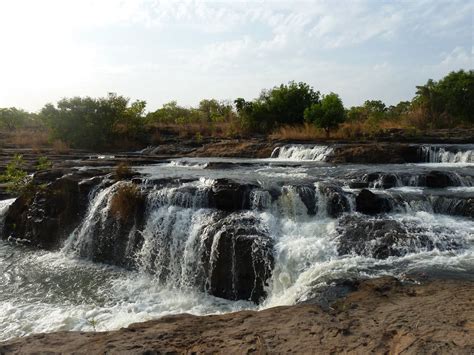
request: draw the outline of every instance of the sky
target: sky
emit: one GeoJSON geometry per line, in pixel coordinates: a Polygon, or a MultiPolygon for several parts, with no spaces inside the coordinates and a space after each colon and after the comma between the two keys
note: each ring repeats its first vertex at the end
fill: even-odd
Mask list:
{"type": "Polygon", "coordinates": [[[151,112],[170,100],[177,100],[180,105],[195,105],[203,98],[230,99],[241,97],[249,100],[258,96],[261,90],[294,80],[306,82],[322,93],[337,92],[346,106],[359,105],[368,99],[379,99],[390,105],[414,97],[415,85],[422,85],[430,78],[438,80],[451,71],[474,68],[474,0],[413,0],[391,1],[378,0],[284,1],[249,1],[95,0],[0,0],[0,107],[19,107],[36,112],[46,103],[73,96],[104,96],[111,91],[130,98],[146,100],[151,112]]]}

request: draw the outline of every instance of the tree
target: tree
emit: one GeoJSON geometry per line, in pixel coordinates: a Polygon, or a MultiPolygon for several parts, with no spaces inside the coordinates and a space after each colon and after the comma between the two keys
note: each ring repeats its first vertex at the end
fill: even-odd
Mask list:
{"type": "Polygon", "coordinates": [[[422,109],[432,127],[439,126],[452,126],[456,121],[474,123],[474,70],[465,71],[461,70],[459,71],[450,73],[438,82],[429,79],[425,85],[417,86],[416,96],[413,100],[413,105],[422,109]]]}
{"type": "Polygon", "coordinates": [[[101,149],[110,145],[117,136],[124,131],[119,129],[121,124],[133,131],[142,124],[144,119],[143,114],[146,102],[142,101],[137,101],[129,106],[129,99],[110,92],[106,97],[99,98],[83,97],[66,98],[59,101],[56,106],[48,104],[42,109],[40,115],[51,129],[53,138],[60,139],[77,148],[96,148],[101,149]]]}
{"type": "Polygon", "coordinates": [[[409,114],[409,113],[411,109],[411,102],[409,101],[401,101],[396,105],[392,105],[387,108],[386,114],[387,118],[392,119],[397,119],[401,117],[402,116],[409,114]]]}
{"type": "Polygon", "coordinates": [[[320,103],[313,104],[304,111],[304,117],[307,122],[311,122],[320,128],[324,129],[328,138],[329,138],[331,129],[337,128],[340,123],[344,122],[345,116],[345,110],[342,101],[338,95],[334,93],[329,94],[324,96],[320,103]]]}
{"type": "Polygon", "coordinates": [[[246,102],[243,98],[238,98],[235,102],[238,113],[244,126],[250,130],[267,131],[279,125],[286,124],[299,124],[304,122],[304,110],[311,105],[319,102],[320,93],[305,83],[301,82],[297,83],[291,80],[287,85],[282,84],[269,90],[263,90],[258,98],[250,102],[246,102]]]}
{"type": "Polygon", "coordinates": [[[28,120],[30,120],[32,115],[22,109],[18,109],[14,107],[8,108],[0,108],[0,128],[4,128],[8,130],[13,130],[24,126],[28,120]]]}

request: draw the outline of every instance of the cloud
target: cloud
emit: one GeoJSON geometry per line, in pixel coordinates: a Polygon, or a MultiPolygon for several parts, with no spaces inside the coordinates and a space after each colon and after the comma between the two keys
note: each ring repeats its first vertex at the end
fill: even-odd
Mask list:
{"type": "Polygon", "coordinates": [[[438,62],[434,64],[426,65],[423,68],[423,72],[430,78],[439,79],[448,73],[452,71],[463,69],[474,69],[474,56],[472,48],[470,49],[461,46],[457,46],[448,52],[441,53],[440,58],[438,62]]]}
{"type": "Polygon", "coordinates": [[[4,50],[0,59],[0,75],[5,88],[0,89],[0,106],[22,103],[26,108],[31,107],[23,93],[27,88],[46,101],[88,89],[106,92],[122,90],[146,99],[156,106],[172,93],[177,99],[191,105],[196,98],[218,94],[220,98],[240,96],[255,97],[260,89],[294,79],[308,82],[323,91],[338,91],[349,104],[355,104],[369,97],[383,94],[384,99],[392,101],[410,97],[413,85],[425,82],[428,77],[439,78],[451,70],[472,67],[472,17],[474,2],[461,0],[443,1],[422,0],[381,2],[377,0],[305,1],[247,1],[101,0],[0,0],[0,41],[4,50]]]}

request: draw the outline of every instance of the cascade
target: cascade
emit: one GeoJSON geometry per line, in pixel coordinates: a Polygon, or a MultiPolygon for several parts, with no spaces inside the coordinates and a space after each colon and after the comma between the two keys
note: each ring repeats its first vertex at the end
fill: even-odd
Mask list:
{"type": "MultiPolygon", "coordinates": [[[[379,166],[355,171],[338,166],[345,174],[326,175],[333,167],[319,166],[325,172],[314,179],[257,179],[236,172],[233,180],[219,170],[216,178],[196,172],[196,177],[181,180],[160,175],[119,182],[106,179],[83,195],[87,204],[74,231],[62,240],[61,251],[17,251],[13,248],[24,240],[6,237],[0,243],[0,267],[9,280],[33,280],[16,299],[18,284],[6,285],[0,297],[7,294],[15,302],[0,303],[0,324],[5,324],[2,337],[18,336],[29,332],[62,329],[91,330],[84,319],[97,318],[104,330],[114,329],[136,322],[172,313],[208,314],[246,309],[257,309],[301,302],[318,296],[318,291],[335,280],[391,274],[397,276],[411,270],[454,270],[472,274],[474,235],[472,175],[468,170],[454,169],[448,171],[422,166],[413,172],[379,166]],[[123,189],[134,185],[140,198],[126,200],[127,219],[116,214],[114,202],[123,189]],[[360,194],[380,204],[379,209],[359,211],[360,194]],[[17,307],[25,316],[26,330],[13,323],[17,307]],[[355,178],[366,184],[361,188],[350,188],[348,182],[355,178]],[[442,184],[447,183],[447,188],[430,188],[442,184]]],[[[0,201],[0,220],[11,224],[10,207],[21,200],[0,201]]],[[[47,211],[40,198],[30,207],[47,211]]]]}
{"type": "Polygon", "coordinates": [[[425,162],[436,163],[474,163],[474,148],[472,145],[462,146],[443,146],[429,145],[425,145],[420,147],[420,154],[422,158],[425,162]]]}
{"type": "Polygon", "coordinates": [[[332,153],[334,148],[327,146],[322,146],[318,145],[312,146],[304,145],[298,144],[300,145],[287,145],[275,148],[272,153],[271,158],[283,160],[306,160],[319,161],[324,162],[332,153]]]}

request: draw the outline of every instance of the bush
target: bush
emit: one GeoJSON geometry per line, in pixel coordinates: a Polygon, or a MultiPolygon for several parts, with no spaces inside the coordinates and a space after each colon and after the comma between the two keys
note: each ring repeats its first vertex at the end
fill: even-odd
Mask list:
{"type": "Polygon", "coordinates": [[[31,186],[32,179],[24,169],[25,163],[22,155],[16,154],[13,158],[7,165],[4,174],[0,175],[0,181],[8,184],[7,191],[14,193],[21,193],[30,188],[31,186]]]}
{"type": "Polygon", "coordinates": [[[36,170],[38,171],[47,170],[51,168],[52,166],[52,162],[45,156],[43,156],[39,158],[36,165],[36,170]]]}
{"type": "Polygon", "coordinates": [[[70,150],[70,148],[68,144],[63,141],[59,139],[57,139],[53,141],[52,145],[52,149],[54,153],[59,154],[69,154],[70,150]]]}
{"type": "Polygon", "coordinates": [[[128,178],[133,175],[133,171],[130,166],[127,162],[120,162],[115,168],[115,176],[117,180],[128,178]]]}
{"type": "Polygon", "coordinates": [[[120,220],[124,221],[134,217],[137,210],[144,200],[144,197],[140,190],[137,186],[132,183],[124,183],[119,186],[114,194],[111,199],[110,204],[110,213],[120,220]]]}

